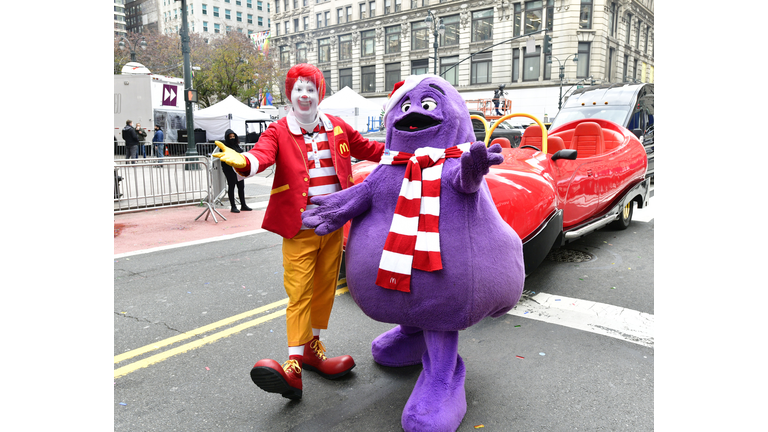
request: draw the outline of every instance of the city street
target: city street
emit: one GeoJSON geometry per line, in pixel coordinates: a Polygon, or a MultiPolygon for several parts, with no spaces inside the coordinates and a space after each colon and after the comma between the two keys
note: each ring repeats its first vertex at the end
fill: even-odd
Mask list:
{"type": "MultiPolygon", "coordinates": [[[[422,367],[391,368],[375,365],[370,354],[370,341],[394,325],[370,320],[355,304],[341,278],[329,328],[321,334],[329,356],[349,354],[357,361],[351,374],[331,382],[311,372],[304,373],[304,397],[297,402],[261,390],[250,381],[249,372],[255,361],[269,357],[281,363],[287,359],[285,320],[286,295],[282,285],[281,237],[259,230],[221,239],[116,254],[114,261],[114,427],[120,431],[399,431],[402,411],[422,367]]],[[[537,431],[654,431],[654,200],[646,209],[635,209],[634,220],[626,231],[604,228],[564,247],[559,255],[552,255],[526,280],[525,293],[517,307],[502,317],[487,319],[460,333],[459,352],[466,364],[467,414],[458,430],[537,431]],[[583,262],[564,262],[587,257],[583,262]]],[[[246,190],[251,208],[263,210],[272,178],[248,178],[246,190]]]]}

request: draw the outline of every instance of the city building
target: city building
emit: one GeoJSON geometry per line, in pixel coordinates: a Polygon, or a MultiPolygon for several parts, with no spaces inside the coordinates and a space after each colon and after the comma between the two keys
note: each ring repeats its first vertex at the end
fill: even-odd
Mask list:
{"type": "Polygon", "coordinates": [[[466,99],[489,98],[499,85],[504,84],[513,108],[529,109],[531,114],[543,117],[557,112],[560,92],[595,83],[635,81],[653,82],[654,0],[546,0],[542,1],[484,0],[471,1],[449,0],[276,0],[272,14],[271,49],[283,69],[305,61],[317,65],[324,73],[330,93],[347,86],[367,97],[384,101],[396,82],[412,74],[438,73],[454,85],[466,99]],[[551,37],[551,54],[544,54],[545,35],[551,37]],[[534,33],[530,42],[524,34],[534,33]]]}
{"type": "Polygon", "coordinates": [[[126,0],[114,0],[114,33],[115,37],[124,36],[127,34],[125,9],[124,5],[126,0]]]}
{"type": "MultiPolygon", "coordinates": [[[[269,16],[270,6],[266,0],[187,0],[188,27],[190,33],[199,33],[212,36],[233,31],[244,33],[248,35],[269,30],[270,22],[269,16]]],[[[181,2],[173,0],[134,0],[127,1],[125,7],[126,11],[127,31],[137,33],[153,31],[165,34],[178,34],[181,28],[181,2]]]]}

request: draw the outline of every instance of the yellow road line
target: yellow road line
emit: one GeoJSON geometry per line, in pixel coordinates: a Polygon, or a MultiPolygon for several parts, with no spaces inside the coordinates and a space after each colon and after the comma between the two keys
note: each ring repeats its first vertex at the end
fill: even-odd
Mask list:
{"type": "MultiPolygon", "coordinates": [[[[114,378],[121,377],[137,370],[165,360],[171,357],[191,350],[216,341],[281,316],[285,315],[285,309],[280,310],[264,316],[238,325],[206,337],[157,354],[124,366],[114,370],[114,378]]],[[[232,322],[236,321],[235,317],[242,315],[240,314],[225,320],[220,321],[185,334],[181,336],[196,334],[205,333],[198,330],[226,321],[232,322]]],[[[171,344],[170,340],[178,337],[174,337],[162,341],[157,344],[149,345],[130,352],[141,350],[145,348],[150,347],[146,352],[156,349],[154,345],[165,346],[171,344]]],[[[348,292],[348,288],[344,287],[336,290],[335,296],[338,296],[348,292]]],[[[337,286],[347,282],[345,279],[341,279],[337,286]]],[[[274,303],[258,309],[263,309],[276,304],[274,303]]],[[[276,303],[287,303],[287,299],[276,303]]]]}

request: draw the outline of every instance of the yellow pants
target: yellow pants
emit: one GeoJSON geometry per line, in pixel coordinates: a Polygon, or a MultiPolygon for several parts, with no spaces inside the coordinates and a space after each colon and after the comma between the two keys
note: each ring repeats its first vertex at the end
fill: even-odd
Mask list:
{"type": "Polygon", "coordinates": [[[312,229],[300,231],[293,239],[283,238],[283,252],[284,284],[289,300],[286,312],[288,346],[300,346],[310,341],[313,337],[312,328],[326,330],[335,296],[335,292],[340,268],[343,236],[342,228],[324,236],[318,236],[312,229]]]}

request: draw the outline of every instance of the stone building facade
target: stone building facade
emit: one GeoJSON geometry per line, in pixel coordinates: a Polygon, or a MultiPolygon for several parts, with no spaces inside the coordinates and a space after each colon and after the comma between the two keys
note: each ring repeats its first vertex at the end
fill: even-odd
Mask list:
{"type": "Polygon", "coordinates": [[[490,0],[463,1],[458,0],[277,0],[272,9],[271,49],[283,69],[302,62],[315,63],[324,73],[332,92],[347,86],[369,98],[384,98],[392,89],[392,84],[412,74],[437,72],[447,79],[468,99],[479,93],[486,95],[501,84],[506,84],[507,91],[561,88],[560,65],[563,65],[563,83],[567,85],[632,81],[653,82],[654,0],[540,0],[536,1],[490,0]],[[552,55],[543,54],[544,35],[551,36],[552,55]],[[445,27],[438,35],[437,64],[434,57],[434,32],[445,27]],[[431,23],[425,21],[428,15],[435,18],[431,23]],[[527,33],[534,33],[529,43],[527,33]]]}

